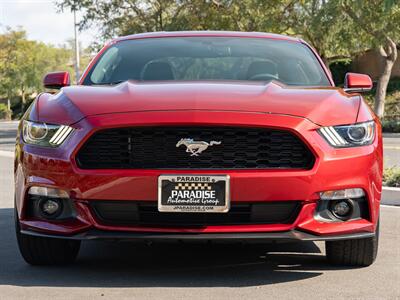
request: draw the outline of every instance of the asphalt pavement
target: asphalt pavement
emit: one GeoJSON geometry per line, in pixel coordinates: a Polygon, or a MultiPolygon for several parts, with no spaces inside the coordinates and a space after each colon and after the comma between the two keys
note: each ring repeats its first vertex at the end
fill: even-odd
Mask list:
{"type": "Polygon", "coordinates": [[[0,121],[0,151],[14,151],[14,147],[15,143],[16,135],[18,124],[18,122],[12,121],[13,122],[8,122],[0,121]]]}
{"type": "MultiPolygon", "coordinates": [[[[324,242],[308,242],[285,244],[269,244],[259,245],[192,243],[186,244],[176,243],[147,245],[130,243],[88,242],[83,243],[77,262],[73,265],[65,267],[33,267],[26,264],[19,255],[14,232],[13,217],[13,160],[10,154],[15,137],[15,124],[0,125],[0,235],[2,239],[0,246],[0,299],[228,299],[400,299],[400,207],[381,205],[381,232],[378,259],[372,266],[365,268],[339,268],[330,266],[325,259],[324,242]]],[[[393,148],[398,145],[395,139],[393,148]]]]}
{"type": "Polygon", "coordinates": [[[400,133],[385,133],[384,136],[384,166],[387,167],[391,167],[395,166],[400,167],[400,133]]]}

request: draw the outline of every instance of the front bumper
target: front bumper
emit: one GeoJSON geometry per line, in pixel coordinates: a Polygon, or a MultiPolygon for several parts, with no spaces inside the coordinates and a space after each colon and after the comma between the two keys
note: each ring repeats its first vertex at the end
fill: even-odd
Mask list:
{"type": "Polygon", "coordinates": [[[61,147],[54,149],[45,149],[24,144],[22,140],[17,143],[15,167],[16,173],[16,205],[23,232],[74,238],[113,237],[140,239],[151,238],[167,238],[190,237],[212,238],[256,236],[265,239],[325,239],[369,235],[374,233],[379,213],[379,206],[381,191],[382,165],[382,150],[381,137],[377,136],[373,144],[368,146],[344,149],[334,149],[315,131],[319,127],[306,119],[290,116],[253,113],[189,111],[191,112],[155,112],[118,114],[89,117],[73,125],[76,129],[74,133],[61,147]],[[177,125],[240,126],[272,127],[291,131],[298,135],[314,153],[316,160],[312,169],[308,170],[85,170],[79,169],[75,161],[75,154],[89,136],[96,130],[113,127],[144,126],[149,124],[162,126],[177,125]],[[184,174],[229,175],[231,179],[231,203],[247,203],[275,201],[302,201],[301,209],[296,219],[289,224],[267,224],[208,226],[201,228],[151,227],[104,224],[93,215],[89,205],[91,201],[142,201],[157,202],[157,178],[164,174],[184,174]],[[322,222],[313,218],[319,199],[319,192],[324,191],[356,187],[365,190],[369,208],[369,219],[360,219],[343,222],[322,222]],[[65,221],[47,221],[29,218],[25,213],[27,205],[27,192],[30,186],[42,186],[58,188],[68,191],[76,209],[76,218],[65,221]]]}

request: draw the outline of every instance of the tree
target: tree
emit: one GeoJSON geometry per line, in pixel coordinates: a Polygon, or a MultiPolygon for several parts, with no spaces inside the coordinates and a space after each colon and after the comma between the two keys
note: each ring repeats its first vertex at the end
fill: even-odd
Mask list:
{"type": "Polygon", "coordinates": [[[287,5],[288,0],[271,0],[267,1],[257,0],[222,0],[216,1],[194,0],[187,0],[186,5],[189,9],[185,10],[188,20],[187,28],[191,29],[193,21],[202,26],[198,29],[205,30],[223,30],[246,31],[250,32],[254,31],[273,32],[284,32],[281,23],[283,16],[275,18],[287,5]]]}
{"type": "Polygon", "coordinates": [[[71,0],[64,0],[59,2],[59,6],[60,10],[73,9],[81,10],[85,12],[84,17],[80,24],[82,29],[93,24],[100,24],[102,38],[107,39],[119,35],[124,35],[128,33],[132,33],[154,31],[171,30],[171,24],[175,24],[180,12],[178,8],[180,1],[170,0],[151,0],[147,1],[133,0],[126,1],[122,0],[95,1],[85,0],[81,1],[71,0]]]}
{"type": "Polygon", "coordinates": [[[17,64],[15,59],[15,55],[17,51],[19,41],[26,38],[26,33],[21,30],[14,31],[14,30],[9,29],[6,33],[0,36],[0,95],[4,95],[6,97],[8,105],[7,104],[9,111],[11,107],[11,98],[15,93],[17,89],[16,84],[15,86],[17,71],[17,64]]]}
{"type": "Polygon", "coordinates": [[[83,19],[80,24],[81,29],[94,25],[100,25],[102,39],[108,39],[120,35],[157,31],[190,30],[230,30],[253,31],[275,31],[271,21],[271,17],[285,1],[273,0],[269,1],[249,0],[150,0],[146,1],[140,0],[113,0],[93,1],[85,0],[81,1],[69,0],[60,0],[58,3],[61,10],[76,8],[84,12],[83,19]]]}
{"type": "Polygon", "coordinates": [[[84,28],[95,24],[102,29],[101,35],[105,40],[116,36],[144,32],[170,30],[223,30],[258,31],[284,33],[301,36],[313,46],[320,54],[326,65],[336,60],[351,57],[352,52],[358,52],[357,43],[350,44],[355,38],[348,21],[343,14],[337,12],[337,1],[303,0],[163,0],[115,0],[91,1],[59,0],[59,6],[62,10],[76,8],[84,12],[83,19],[80,25],[84,28]]]}
{"type": "MultiPolygon", "coordinates": [[[[8,107],[11,108],[11,101],[15,102],[20,101],[22,110],[24,110],[30,97],[43,89],[42,82],[44,75],[50,71],[64,70],[65,71],[72,71],[72,65],[73,51],[71,46],[67,46],[60,48],[27,39],[26,34],[22,29],[13,30],[8,28],[5,33],[0,35],[0,98],[5,97],[8,101],[8,107]]],[[[84,53],[84,61],[88,62],[88,55],[84,53]]]]}
{"type": "MultiPolygon", "coordinates": [[[[331,63],[340,60],[350,60],[353,54],[360,51],[360,44],[355,38],[354,30],[351,26],[351,22],[338,9],[337,1],[319,0],[293,0],[291,1],[280,1],[285,5],[281,5],[279,11],[273,15],[273,24],[280,24],[280,32],[299,36],[308,42],[311,46],[315,48],[328,68],[331,63]]],[[[259,0],[260,4],[265,1],[259,0]]]]}
{"type": "Polygon", "coordinates": [[[400,40],[400,29],[398,21],[400,18],[400,5],[398,1],[390,0],[379,0],[359,1],[341,0],[341,7],[349,19],[353,21],[354,25],[360,33],[368,38],[368,44],[372,47],[378,47],[380,54],[384,61],[384,66],[377,85],[375,97],[374,109],[377,115],[382,118],[384,114],[385,99],[387,87],[390,79],[393,67],[398,55],[396,42],[400,40]]]}

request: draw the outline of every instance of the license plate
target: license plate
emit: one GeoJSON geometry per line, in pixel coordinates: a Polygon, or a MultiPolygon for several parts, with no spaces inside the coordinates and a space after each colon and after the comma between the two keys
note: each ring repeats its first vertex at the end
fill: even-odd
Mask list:
{"type": "Polygon", "coordinates": [[[163,212],[218,213],[223,213],[228,212],[230,207],[229,190],[229,175],[202,176],[204,175],[161,175],[158,179],[158,211],[163,212]]]}

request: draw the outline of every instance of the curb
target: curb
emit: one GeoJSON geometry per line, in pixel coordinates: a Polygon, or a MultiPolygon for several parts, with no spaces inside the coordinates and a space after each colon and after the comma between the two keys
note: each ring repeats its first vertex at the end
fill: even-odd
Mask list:
{"type": "Polygon", "coordinates": [[[12,121],[6,120],[0,120],[0,124],[18,124],[19,122],[19,120],[10,120],[12,121]]]}
{"type": "Polygon", "coordinates": [[[14,152],[10,151],[8,151],[0,150],[0,157],[5,157],[14,158],[14,152]]]}
{"type": "Polygon", "coordinates": [[[385,191],[391,191],[400,192],[400,187],[388,187],[384,186],[383,189],[385,191]]]}

